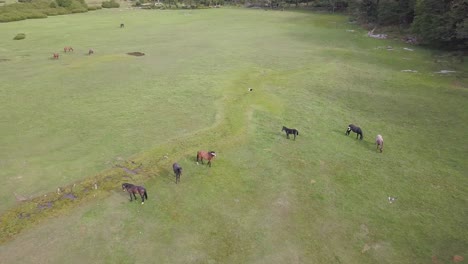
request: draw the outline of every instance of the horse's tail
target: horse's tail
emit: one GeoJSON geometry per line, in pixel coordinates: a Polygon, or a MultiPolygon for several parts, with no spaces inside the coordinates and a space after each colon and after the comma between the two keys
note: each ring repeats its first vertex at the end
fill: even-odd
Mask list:
{"type": "Polygon", "coordinates": [[[196,160],[198,163],[199,160],[200,152],[197,152],[196,160]]]}
{"type": "Polygon", "coordinates": [[[145,199],[148,199],[147,191],[145,189],[144,194],[145,199]]]}
{"type": "Polygon", "coordinates": [[[297,130],[296,129],[296,134],[299,135],[299,131],[297,130]]]}

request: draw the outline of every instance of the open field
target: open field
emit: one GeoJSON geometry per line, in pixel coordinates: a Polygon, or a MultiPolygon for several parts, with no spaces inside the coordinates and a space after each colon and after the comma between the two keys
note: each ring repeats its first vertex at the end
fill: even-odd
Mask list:
{"type": "Polygon", "coordinates": [[[134,181],[147,187],[149,199],[144,205],[129,202],[118,183],[112,192],[94,191],[97,197],[28,229],[0,246],[0,263],[374,263],[450,263],[455,254],[468,258],[468,195],[467,165],[468,143],[467,65],[436,64],[429,50],[406,51],[404,43],[371,39],[343,17],[303,12],[266,12],[262,10],[218,9],[193,11],[104,10],[82,14],[0,24],[0,64],[2,81],[0,85],[0,169],[0,213],[17,206],[14,193],[26,197],[40,195],[106,171],[126,172],[113,166],[131,160],[142,164],[139,174],[127,174],[121,181],[134,181]],[[198,149],[216,150],[218,155],[211,168],[195,164],[195,154],[198,149]],[[364,131],[364,141],[343,135],[349,123],[359,124],[364,131]],[[184,169],[180,185],[175,185],[170,165],[177,160],[184,169]],[[283,125],[297,128],[300,133],[296,141],[286,139],[280,130],[283,125]],[[385,138],[384,153],[377,153],[373,140],[378,133],[385,138]],[[70,55],[60,51],[68,44],[76,49],[70,55]],[[456,70],[457,74],[441,75],[433,73],[442,70],[456,70]],[[26,40],[11,40],[18,33],[26,33],[26,40]],[[126,52],[144,52],[145,56],[133,57],[126,52]],[[60,60],[49,59],[53,52],[60,52],[60,60]],[[388,203],[387,196],[399,197],[394,204],[388,203]],[[90,47],[96,51],[92,56],[85,55],[90,47]],[[417,73],[400,72],[407,69],[417,70],[417,73]]]}

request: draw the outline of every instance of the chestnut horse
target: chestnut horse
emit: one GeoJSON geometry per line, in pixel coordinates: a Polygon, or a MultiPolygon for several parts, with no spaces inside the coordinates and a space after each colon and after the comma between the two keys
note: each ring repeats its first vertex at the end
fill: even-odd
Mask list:
{"type": "Polygon", "coordinates": [[[130,195],[130,201],[133,201],[133,197],[134,197],[135,200],[137,200],[136,195],[134,194],[138,193],[141,196],[142,202],[143,205],[144,203],[145,198],[148,199],[147,193],[145,188],[141,186],[137,186],[129,183],[123,183],[122,186],[123,191],[127,191],[130,195]],[[132,194],[133,196],[132,198],[132,194]]]}
{"type": "Polygon", "coordinates": [[[64,49],[65,54],[66,52],[70,52],[74,51],[72,47],[70,46],[65,46],[64,49]]]}
{"type": "Polygon", "coordinates": [[[383,152],[383,148],[384,142],[383,137],[379,134],[378,136],[377,134],[376,140],[377,150],[381,149],[380,150],[381,154],[383,152]]]}
{"type": "Polygon", "coordinates": [[[59,59],[59,54],[57,53],[53,53],[53,59],[59,59]]]}
{"type": "Polygon", "coordinates": [[[197,165],[199,160],[200,160],[203,165],[203,159],[209,160],[208,161],[207,166],[208,164],[210,168],[211,166],[211,161],[215,156],[216,158],[216,153],[213,151],[198,151],[197,154],[197,165]]]}
{"type": "Polygon", "coordinates": [[[180,177],[182,173],[182,168],[178,163],[174,163],[173,166],[173,170],[175,174],[176,178],[176,185],[179,181],[180,183],[180,177]]]}

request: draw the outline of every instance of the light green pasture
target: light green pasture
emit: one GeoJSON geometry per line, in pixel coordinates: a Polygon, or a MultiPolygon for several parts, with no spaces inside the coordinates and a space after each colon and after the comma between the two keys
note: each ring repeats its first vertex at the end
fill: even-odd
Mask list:
{"type": "Polygon", "coordinates": [[[0,261],[7,263],[373,263],[431,263],[435,257],[440,263],[449,263],[455,254],[468,258],[467,141],[468,117],[466,65],[436,64],[430,51],[412,47],[413,51],[404,50],[405,45],[398,41],[369,39],[361,29],[347,23],[344,17],[302,12],[280,12],[225,8],[215,10],[177,11],[104,10],[82,14],[0,24],[0,62],[2,82],[0,86],[0,147],[1,177],[0,209],[4,211],[15,206],[15,193],[25,196],[39,195],[93,175],[129,159],[143,163],[143,172],[151,180],[137,183],[147,186],[149,199],[144,205],[128,202],[128,197],[116,183],[115,191],[104,195],[96,189],[97,199],[75,208],[67,214],[48,219],[0,246],[0,261]],[[195,154],[198,149],[216,150],[218,155],[211,168],[195,164],[195,154]],[[360,125],[364,132],[364,141],[343,135],[349,123],[360,125]],[[170,165],[177,160],[184,169],[180,185],[175,185],[170,165]],[[287,140],[280,130],[283,125],[297,128],[300,133],[296,140],[287,140]],[[381,133],[385,140],[384,153],[375,152],[374,137],[381,133]],[[16,33],[26,33],[26,40],[12,41],[16,33]],[[68,55],[60,51],[65,46],[73,46],[75,51],[68,55]],[[455,70],[455,74],[441,76],[434,71],[455,70]],[[146,56],[134,57],[125,54],[134,51],[144,52],[146,56]],[[61,52],[59,61],[50,59],[53,52],[61,52]],[[388,196],[398,197],[395,203],[388,203],[388,196]],[[94,56],[85,55],[90,47],[95,50],[94,56]],[[414,73],[401,72],[407,69],[418,70],[414,73]]]}

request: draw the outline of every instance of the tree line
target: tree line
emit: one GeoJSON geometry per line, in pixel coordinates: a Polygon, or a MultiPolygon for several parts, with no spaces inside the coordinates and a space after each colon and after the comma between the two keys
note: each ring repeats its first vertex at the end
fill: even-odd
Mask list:
{"type": "MultiPolygon", "coordinates": [[[[312,1],[308,0],[250,0],[249,4],[265,7],[277,8],[290,7],[305,7],[325,9],[331,12],[343,12],[349,14],[350,17],[362,24],[384,27],[398,27],[399,30],[414,35],[419,44],[428,45],[433,47],[442,48],[464,50],[468,50],[468,0],[316,0],[312,1]]],[[[226,2],[237,3],[244,0],[225,0],[226,2]]]]}
{"type": "MultiPolygon", "coordinates": [[[[218,7],[224,5],[231,5],[268,8],[276,9],[293,8],[325,9],[331,12],[343,12],[347,14],[353,19],[362,24],[384,27],[397,27],[404,32],[414,35],[418,43],[435,47],[468,51],[468,0],[177,0],[134,0],[136,5],[149,4],[156,8],[191,8],[218,7]]],[[[5,22],[31,18],[40,18],[55,15],[78,12],[85,12],[93,9],[85,4],[85,0],[17,0],[21,3],[0,7],[0,22],[5,22]],[[20,12],[21,8],[25,12],[20,12]]],[[[113,0],[103,2],[102,7],[119,7],[113,0]]]]}

